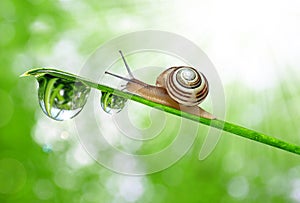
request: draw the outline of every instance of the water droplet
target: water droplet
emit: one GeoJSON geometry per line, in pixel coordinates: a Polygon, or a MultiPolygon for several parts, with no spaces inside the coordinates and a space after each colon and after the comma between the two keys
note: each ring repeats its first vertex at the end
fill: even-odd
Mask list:
{"type": "Polygon", "coordinates": [[[120,112],[124,107],[127,101],[128,100],[122,97],[117,96],[111,93],[106,92],[102,92],[101,101],[101,106],[103,110],[107,113],[111,114],[120,112]]]}
{"type": "Polygon", "coordinates": [[[90,87],[79,81],[73,81],[61,78],[54,77],[50,75],[46,74],[37,78],[39,85],[38,93],[39,103],[44,113],[51,118],[58,121],[61,121],[72,118],[78,114],[82,109],[86,102],[90,91],[90,87]]]}
{"type": "Polygon", "coordinates": [[[45,144],[45,146],[44,144],[42,148],[43,152],[47,153],[51,153],[52,151],[52,146],[48,144],[45,144]]]}

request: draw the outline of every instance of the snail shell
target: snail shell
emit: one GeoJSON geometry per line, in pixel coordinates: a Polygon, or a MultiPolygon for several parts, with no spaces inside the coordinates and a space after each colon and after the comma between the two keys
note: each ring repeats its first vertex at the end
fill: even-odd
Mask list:
{"type": "Polygon", "coordinates": [[[209,92],[209,88],[207,80],[205,76],[192,67],[182,66],[177,67],[172,67],[166,70],[158,76],[156,83],[157,86],[162,87],[166,89],[170,97],[179,103],[186,106],[194,106],[198,105],[205,99],[209,92]]]}

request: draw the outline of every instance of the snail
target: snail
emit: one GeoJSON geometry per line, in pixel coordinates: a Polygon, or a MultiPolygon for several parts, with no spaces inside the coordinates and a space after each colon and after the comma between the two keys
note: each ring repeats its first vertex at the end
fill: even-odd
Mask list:
{"type": "Polygon", "coordinates": [[[125,89],[131,93],[136,94],[144,98],[160,104],[161,104],[189,113],[202,117],[210,119],[215,119],[216,117],[198,106],[206,97],[209,91],[209,87],[208,82],[206,78],[203,74],[192,67],[184,66],[171,67],[162,72],[157,78],[156,82],[156,86],[145,83],[135,78],[128,65],[122,52],[123,51],[119,51],[128,73],[130,78],[126,78],[106,71],[105,74],[108,74],[126,81],[125,89]]]}

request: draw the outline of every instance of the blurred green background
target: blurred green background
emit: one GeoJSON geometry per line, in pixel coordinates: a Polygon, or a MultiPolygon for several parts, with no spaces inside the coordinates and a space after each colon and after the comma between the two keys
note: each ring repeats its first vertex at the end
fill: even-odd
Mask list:
{"type": "Polygon", "coordinates": [[[145,176],[125,176],[110,171],[94,162],[82,148],[72,129],[72,121],[56,122],[46,117],[39,108],[37,100],[36,82],[32,79],[20,79],[19,75],[31,68],[49,66],[72,72],[77,73],[93,51],[100,45],[109,40],[122,34],[145,29],[154,29],[174,32],[191,40],[204,50],[214,64],[224,84],[226,99],[226,120],[246,126],[292,143],[299,144],[300,97],[299,80],[300,26],[300,3],[296,1],[262,1],[241,2],[236,0],[222,1],[131,1],[62,0],[58,1],[40,0],[0,0],[0,7],[0,189],[0,202],[158,202],[300,202],[300,157],[274,148],[225,133],[223,133],[217,147],[207,159],[199,161],[198,154],[203,138],[199,138],[187,155],[171,167],[161,172],[145,176]],[[56,144],[51,147],[48,143],[56,144]]]}

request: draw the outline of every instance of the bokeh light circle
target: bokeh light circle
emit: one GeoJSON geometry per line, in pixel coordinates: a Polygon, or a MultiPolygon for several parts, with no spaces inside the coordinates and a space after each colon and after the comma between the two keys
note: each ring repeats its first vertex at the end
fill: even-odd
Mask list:
{"type": "Polygon", "coordinates": [[[2,127],[8,124],[10,121],[12,117],[14,110],[14,104],[12,99],[10,95],[3,90],[0,89],[0,99],[1,97],[0,104],[1,107],[0,112],[0,127],[2,127]]]}
{"type": "Polygon", "coordinates": [[[24,186],[26,182],[27,176],[26,170],[21,162],[15,159],[11,158],[3,158],[1,159],[0,160],[0,194],[9,195],[14,194],[20,191],[24,186]]]}

